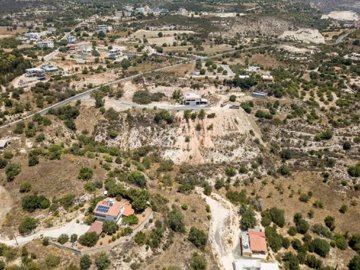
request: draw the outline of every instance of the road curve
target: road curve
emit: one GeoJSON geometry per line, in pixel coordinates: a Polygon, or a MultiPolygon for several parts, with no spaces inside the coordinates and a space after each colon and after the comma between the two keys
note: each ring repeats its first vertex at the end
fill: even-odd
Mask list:
{"type": "Polygon", "coordinates": [[[102,87],[104,86],[108,86],[125,81],[134,79],[135,78],[142,76],[146,74],[150,74],[156,72],[157,72],[178,66],[183,64],[186,62],[194,61],[193,60],[189,60],[181,63],[174,64],[148,71],[143,73],[141,71],[140,73],[123,78],[115,80],[109,82],[90,89],[75,95],[62,101],[58,102],[38,111],[25,116],[20,119],[11,122],[4,125],[0,126],[0,129],[9,127],[13,125],[23,121],[31,118],[35,115],[37,114],[44,115],[48,113],[50,109],[55,109],[68,104],[71,102],[75,101],[80,100],[88,96],[92,93],[98,90],[102,87]]]}

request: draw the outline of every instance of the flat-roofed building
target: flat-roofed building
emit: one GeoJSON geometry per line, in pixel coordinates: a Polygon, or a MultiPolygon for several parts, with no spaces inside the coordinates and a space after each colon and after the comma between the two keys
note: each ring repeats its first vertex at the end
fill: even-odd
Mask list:
{"type": "Polygon", "coordinates": [[[185,105],[191,105],[189,106],[196,105],[204,105],[208,104],[208,100],[201,98],[201,96],[199,94],[191,92],[187,92],[189,93],[185,93],[182,103],[185,105]]]}

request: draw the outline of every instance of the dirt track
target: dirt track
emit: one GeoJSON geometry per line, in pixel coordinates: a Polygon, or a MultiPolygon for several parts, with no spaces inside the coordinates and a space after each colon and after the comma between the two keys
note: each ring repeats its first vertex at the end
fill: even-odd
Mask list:
{"type": "Polygon", "coordinates": [[[0,211],[0,228],[1,226],[5,220],[6,216],[6,214],[10,211],[12,203],[12,199],[11,199],[10,195],[4,187],[0,186],[0,206],[1,204],[0,211]]]}
{"type": "Polygon", "coordinates": [[[221,269],[228,270],[233,270],[233,261],[239,257],[240,249],[239,245],[240,239],[240,234],[239,217],[233,205],[228,201],[224,199],[219,195],[214,193],[210,196],[207,196],[201,193],[201,197],[205,198],[206,202],[210,207],[212,216],[209,234],[209,241],[210,241],[214,252],[220,264],[221,269]]]}

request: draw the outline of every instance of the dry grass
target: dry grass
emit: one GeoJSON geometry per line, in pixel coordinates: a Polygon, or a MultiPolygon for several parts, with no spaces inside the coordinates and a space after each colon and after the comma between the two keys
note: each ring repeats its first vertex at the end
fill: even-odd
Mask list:
{"type": "Polygon", "coordinates": [[[13,182],[7,183],[5,179],[5,175],[3,171],[1,183],[9,193],[13,199],[13,203],[4,223],[2,229],[6,233],[17,231],[17,227],[23,217],[27,215],[30,215],[35,217],[43,214],[47,215],[48,210],[38,210],[31,214],[24,211],[21,206],[21,200],[24,195],[19,193],[19,186],[24,182],[29,182],[32,186],[32,190],[30,194],[36,193],[44,195],[50,199],[50,200],[61,197],[67,194],[72,193],[78,196],[84,193],[83,186],[84,183],[78,179],[78,174],[81,167],[85,166],[93,168],[94,174],[93,179],[105,179],[105,172],[99,165],[98,161],[70,155],[63,155],[61,160],[49,160],[41,159],[39,164],[33,167],[29,167],[27,164],[27,158],[22,155],[13,158],[13,163],[21,164],[21,173],[17,176],[13,182]]]}
{"type": "MultiPolygon", "coordinates": [[[[353,192],[342,190],[330,184],[324,184],[319,174],[311,172],[303,172],[299,173],[294,173],[291,177],[275,179],[269,177],[260,181],[256,181],[245,188],[247,190],[248,195],[258,196],[261,199],[264,209],[275,207],[285,210],[286,223],[285,227],[281,229],[281,234],[288,237],[287,230],[293,224],[292,220],[295,213],[300,213],[307,219],[310,224],[320,223],[324,225],[324,219],[327,215],[335,217],[336,225],[335,232],[344,233],[348,232],[353,233],[360,233],[360,228],[358,225],[360,222],[359,192],[353,192]],[[305,203],[299,200],[300,194],[309,192],[310,190],[313,194],[309,202],[305,203]],[[320,200],[325,205],[323,209],[316,208],[312,205],[316,200],[320,200]],[[348,205],[348,211],[344,214],[339,213],[339,208],[344,204],[348,205]],[[314,218],[308,219],[307,213],[312,209],[314,212],[314,218]],[[357,202],[357,205],[351,206],[352,200],[357,202]]],[[[354,256],[355,252],[349,249],[343,251],[336,249],[332,249],[331,253],[325,261],[329,265],[339,264],[340,269],[344,269],[350,259],[354,256]]],[[[244,188],[243,186],[239,190],[244,188]]]]}

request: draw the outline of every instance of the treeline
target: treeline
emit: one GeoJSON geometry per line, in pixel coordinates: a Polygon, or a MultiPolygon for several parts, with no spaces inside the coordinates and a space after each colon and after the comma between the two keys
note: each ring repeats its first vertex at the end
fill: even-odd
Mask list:
{"type": "Polygon", "coordinates": [[[15,49],[12,53],[7,53],[0,49],[0,84],[4,85],[8,83],[15,78],[20,75],[24,73],[26,69],[31,67],[30,62],[24,59],[22,55],[17,51],[15,49]]]}

